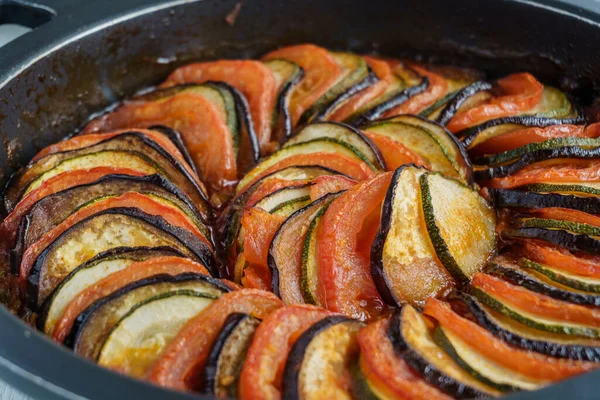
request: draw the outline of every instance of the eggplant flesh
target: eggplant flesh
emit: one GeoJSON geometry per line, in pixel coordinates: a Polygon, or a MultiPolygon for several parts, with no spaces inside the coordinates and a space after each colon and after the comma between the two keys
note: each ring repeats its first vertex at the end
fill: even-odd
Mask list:
{"type": "Polygon", "coordinates": [[[225,322],[213,344],[204,368],[203,379],[204,392],[213,395],[219,399],[237,398],[237,386],[242,368],[255,331],[261,321],[249,314],[235,313],[228,316],[225,322]]]}

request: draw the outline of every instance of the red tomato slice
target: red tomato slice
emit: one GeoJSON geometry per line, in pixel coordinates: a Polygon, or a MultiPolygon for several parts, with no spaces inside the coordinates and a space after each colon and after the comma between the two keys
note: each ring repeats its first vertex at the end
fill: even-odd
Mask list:
{"type": "Polygon", "coordinates": [[[403,145],[399,142],[391,138],[366,131],[362,132],[378,147],[385,161],[386,165],[388,171],[393,171],[402,165],[412,163],[418,166],[422,166],[428,169],[431,169],[429,162],[403,145]]]}
{"type": "Polygon", "coordinates": [[[216,61],[190,64],[179,68],[172,73],[160,87],[167,87],[179,84],[192,83],[200,84],[210,81],[219,81],[224,82],[236,88],[247,98],[257,136],[261,149],[271,141],[271,111],[275,106],[277,94],[276,81],[270,69],[260,62],[251,60],[220,60],[216,61]]]}
{"type": "Polygon", "coordinates": [[[302,44],[282,48],[269,53],[262,58],[266,60],[281,59],[292,61],[304,69],[304,77],[299,84],[294,87],[291,97],[289,108],[292,125],[295,126],[303,113],[334,85],[335,85],[343,72],[341,68],[330,53],[326,49],[310,44],[302,44]]]}
{"type": "Polygon", "coordinates": [[[385,92],[389,84],[392,82],[393,78],[392,70],[387,61],[368,56],[363,56],[365,60],[379,80],[375,83],[349,99],[336,109],[328,119],[336,121],[342,121],[348,118],[385,92]]]}
{"type": "Polygon", "coordinates": [[[223,295],[186,324],[167,347],[161,356],[154,365],[147,378],[151,381],[162,386],[187,391],[198,390],[201,383],[201,373],[214,341],[218,335],[227,317],[233,313],[243,313],[250,314],[259,319],[264,319],[275,310],[284,305],[273,293],[252,289],[241,289],[223,295]]]}
{"type": "Polygon", "coordinates": [[[259,399],[264,400],[281,400],[282,374],[288,354],[298,337],[315,323],[324,318],[334,314],[326,310],[308,305],[292,305],[277,310],[270,314],[259,326],[255,332],[253,340],[248,352],[240,375],[239,388],[240,399],[245,400],[259,399]]]}
{"type": "Polygon", "coordinates": [[[258,289],[263,290],[270,291],[270,283],[271,277],[268,269],[265,269],[264,266],[259,266],[251,264],[244,268],[242,280],[241,279],[243,288],[258,289]]]}
{"type": "Polygon", "coordinates": [[[252,264],[263,267],[268,271],[267,264],[267,255],[270,244],[279,226],[285,221],[286,217],[275,214],[271,214],[259,208],[254,207],[245,211],[242,217],[241,224],[244,230],[244,253],[246,261],[252,264]]]}
{"type": "Polygon", "coordinates": [[[528,212],[536,217],[550,219],[575,222],[578,223],[591,225],[600,228],[600,217],[577,210],[550,207],[552,208],[533,209],[528,212]]]}
{"type": "Polygon", "coordinates": [[[579,181],[584,182],[600,182],[600,160],[576,160],[574,159],[562,164],[546,163],[537,163],[524,168],[510,176],[502,178],[495,178],[486,182],[484,185],[490,188],[503,188],[507,189],[535,183],[548,183],[575,182],[579,181]]]}
{"type": "Polygon", "coordinates": [[[345,314],[363,320],[378,316],[384,311],[385,307],[372,279],[370,264],[370,250],[376,231],[368,221],[374,215],[378,218],[385,195],[393,173],[388,172],[356,185],[331,203],[322,218],[317,235],[317,253],[318,261],[320,298],[327,309],[345,314]]]}
{"type": "Polygon", "coordinates": [[[447,127],[451,132],[455,133],[467,128],[484,122],[492,119],[515,115],[528,111],[539,103],[542,97],[543,85],[532,75],[528,73],[516,73],[498,80],[497,83],[499,95],[482,104],[459,113],[454,116],[448,124],[447,127]]]}
{"type": "Polygon", "coordinates": [[[1,241],[0,250],[0,254],[3,260],[7,260],[10,250],[14,245],[19,225],[22,219],[38,201],[47,196],[67,189],[75,186],[89,184],[97,180],[106,175],[115,174],[119,174],[135,176],[142,176],[147,175],[143,172],[127,168],[104,167],[104,166],[89,169],[70,171],[57,175],[43,182],[41,186],[30,192],[25,195],[6,218],[0,226],[0,235],[5,239],[1,241]]]}
{"type": "Polygon", "coordinates": [[[480,289],[493,296],[504,304],[511,305],[534,315],[577,324],[581,324],[596,327],[600,327],[600,313],[597,309],[554,299],[545,295],[533,292],[518,286],[513,285],[501,279],[482,273],[477,273],[472,280],[472,286],[480,289]]]}
{"type": "Polygon", "coordinates": [[[448,82],[441,76],[416,65],[412,64],[409,66],[416,71],[420,75],[429,78],[429,86],[421,93],[410,98],[405,102],[393,108],[385,113],[383,117],[390,117],[402,114],[417,114],[433,104],[438,100],[447,94],[448,88],[448,82]]]}
{"type": "Polygon", "coordinates": [[[253,183],[265,176],[273,172],[292,166],[319,166],[335,170],[357,181],[369,179],[377,174],[364,162],[336,153],[326,153],[316,152],[318,153],[303,154],[291,156],[282,160],[264,171],[238,191],[240,193],[247,189],[253,183]]]}
{"type": "Polygon", "coordinates": [[[35,261],[42,252],[47,247],[59,236],[73,225],[91,216],[105,210],[118,207],[132,207],[137,208],[149,214],[159,216],[169,223],[191,232],[206,243],[208,247],[212,249],[212,244],[201,232],[196,225],[191,222],[185,213],[173,206],[169,206],[159,202],[146,195],[135,192],[127,192],[122,195],[117,197],[112,197],[95,202],[91,205],[83,208],[70,215],[69,217],[44,235],[37,241],[27,248],[23,255],[20,268],[20,281],[22,293],[25,293],[27,279],[35,261]]]}
{"type": "Polygon", "coordinates": [[[336,193],[340,191],[349,189],[357,183],[356,181],[341,175],[324,175],[313,180],[313,185],[309,188],[311,201],[314,201],[330,193],[336,193]]]}
{"type": "Polygon", "coordinates": [[[488,154],[495,154],[514,149],[532,143],[542,142],[553,138],[574,137],[581,137],[594,138],[600,136],[600,129],[592,128],[592,125],[586,129],[582,126],[570,125],[554,125],[544,128],[534,127],[521,129],[497,136],[491,138],[469,150],[469,154],[476,156],[488,154]]]}
{"type": "Polygon", "coordinates": [[[583,254],[577,257],[567,250],[560,247],[544,243],[538,243],[533,240],[523,240],[522,243],[523,248],[522,255],[531,260],[557,268],[569,273],[585,277],[600,278],[600,257],[583,254]]]}
{"type": "Polygon", "coordinates": [[[386,399],[403,400],[425,400],[436,399],[450,400],[451,398],[421,379],[396,352],[388,336],[389,319],[381,319],[366,326],[359,331],[357,337],[361,352],[360,361],[361,369],[370,386],[376,386],[377,392],[384,395],[386,399]]]}
{"type": "Polygon", "coordinates": [[[425,304],[424,313],[434,318],[444,327],[459,337],[476,351],[485,357],[511,370],[534,379],[546,381],[558,381],[597,368],[595,363],[555,358],[530,351],[521,350],[510,346],[494,336],[481,326],[460,316],[453,311],[449,304],[430,297],[425,304]]]}
{"type": "Polygon", "coordinates": [[[109,275],[96,282],[73,298],[49,334],[56,341],[62,343],[70,331],[74,322],[78,315],[94,302],[105,297],[123,287],[133,282],[159,274],[164,274],[175,275],[187,272],[192,272],[210,276],[209,271],[202,265],[192,260],[174,256],[162,256],[134,263],[124,269],[109,275]]]}
{"type": "Polygon", "coordinates": [[[231,134],[225,120],[213,104],[205,98],[196,94],[183,92],[164,100],[144,102],[134,101],[128,102],[110,113],[90,122],[84,130],[84,134],[96,132],[104,132],[133,127],[149,127],[155,125],[162,125],[167,126],[180,132],[194,162],[203,180],[209,183],[215,188],[220,188],[228,185],[237,179],[237,170],[236,159],[231,134]]]}

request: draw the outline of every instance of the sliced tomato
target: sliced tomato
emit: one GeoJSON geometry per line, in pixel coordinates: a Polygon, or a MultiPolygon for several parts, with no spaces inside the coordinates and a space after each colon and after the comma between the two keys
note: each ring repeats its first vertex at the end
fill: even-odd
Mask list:
{"type": "Polygon", "coordinates": [[[425,304],[424,313],[436,319],[444,328],[452,332],[479,353],[496,363],[525,376],[544,381],[558,381],[597,368],[596,363],[586,362],[556,358],[512,347],[494,336],[484,328],[471,321],[460,316],[452,310],[449,304],[430,297],[425,304]]]}
{"type": "Polygon", "coordinates": [[[3,239],[1,242],[0,249],[2,259],[8,258],[8,253],[14,244],[21,220],[39,200],[45,197],[72,187],[92,183],[106,175],[115,174],[119,174],[135,176],[147,175],[143,172],[127,168],[104,167],[104,166],[89,169],[70,171],[59,174],[43,182],[41,186],[30,192],[25,195],[5,219],[0,226],[0,234],[3,239]]]}
{"type": "Polygon", "coordinates": [[[90,286],[73,298],[66,308],[49,334],[55,341],[62,343],[70,331],[77,316],[93,303],[98,300],[103,298],[123,287],[133,282],[149,277],[160,274],[166,274],[175,275],[187,272],[192,272],[210,276],[209,271],[202,265],[192,260],[173,256],[163,256],[149,259],[134,263],[124,269],[109,275],[90,286]]]}
{"type": "Polygon", "coordinates": [[[532,75],[528,73],[512,74],[497,81],[497,89],[498,95],[482,104],[458,113],[452,118],[447,127],[451,132],[455,133],[467,128],[484,122],[489,120],[523,113],[529,110],[535,106],[541,101],[543,89],[543,85],[532,75]]]}
{"type": "Polygon", "coordinates": [[[584,182],[600,182],[600,160],[578,160],[574,159],[567,162],[562,161],[558,164],[552,162],[552,161],[536,163],[524,168],[510,176],[502,178],[495,178],[486,182],[484,185],[490,188],[503,188],[507,189],[535,183],[548,183],[575,182],[579,181],[584,182]]]}
{"type": "Polygon", "coordinates": [[[340,191],[349,189],[357,183],[355,180],[346,177],[342,175],[324,175],[313,180],[313,185],[309,188],[311,200],[314,201],[330,193],[336,193],[340,191]]]}
{"type": "Polygon", "coordinates": [[[343,121],[358,111],[385,92],[387,88],[393,79],[392,69],[387,61],[368,56],[363,57],[373,72],[377,76],[378,81],[346,101],[338,108],[337,108],[328,119],[336,121],[343,121]]]}
{"type": "Polygon", "coordinates": [[[545,243],[539,243],[534,240],[524,240],[521,242],[523,256],[539,263],[548,265],[552,267],[557,268],[569,273],[585,277],[600,278],[600,257],[584,254],[577,256],[563,248],[545,243]]]}
{"type": "Polygon", "coordinates": [[[151,101],[146,102],[136,101],[127,102],[113,112],[92,121],[86,126],[84,133],[103,132],[126,128],[137,127],[143,128],[155,125],[162,125],[167,126],[180,132],[194,162],[203,179],[214,188],[220,188],[228,185],[237,179],[237,171],[236,158],[231,134],[225,120],[216,107],[207,99],[199,95],[187,92],[181,92],[165,100],[151,101]]]}
{"type": "Polygon", "coordinates": [[[477,273],[472,280],[472,286],[480,289],[493,296],[504,304],[511,305],[532,314],[557,320],[590,326],[600,327],[600,314],[596,309],[588,307],[554,299],[548,296],[533,292],[521,287],[509,283],[499,278],[482,273],[477,273]]]}
{"type": "Polygon", "coordinates": [[[334,58],[326,49],[310,44],[302,44],[282,48],[269,53],[263,57],[264,60],[283,59],[291,61],[303,68],[304,72],[304,76],[298,85],[294,87],[290,101],[289,110],[293,126],[295,126],[304,112],[333,86],[336,84],[343,71],[334,58]]]}
{"type": "Polygon", "coordinates": [[[254,207],[245,211],[243,215],[241,224],[244,230],[244,254],[247,262],[257,265],[264,266],[268,271],[267,264],[267,255],[270,244],[279,226],[285,221],[287,217],[275,214],[271,214],[259,208],[254,207]]]}
{"type": "Polygon", "coordinates": [[[409,66],[416,71],[420,75],[429,79],[429,85],[424,91],[410,98],[405,102],[393,108],[385,113],[383,117],[389,117],[402,114],[417,114],[433,104],[438,100],[447,94],[448,88],[448,82],[441,76],[426,69],[413,64],[409,66]]]}
{"type": "Polygon", "coordinates": [[[270,284],[271,276],[268,269],[265,269],[264,266],[259,266],[251,264],[245,267],[243,273],[244,274],[241,280],[242,282],[242,286],[246,288],[265,290],[270,291],[270,284]]]}
{"type": "Polygon", "coordinates": [[[332,202],[323,216],[317,234],[317,252],[319,279],[318,286],[320,291],[317,295],[326,308],[363,320],[378,316],[386,309],[371,277],[370,259],[370,251],[376,232],[370,221],[378,220],[384,198],[393,174],[388,172],[356,185],[332,202]]]}
{"type": "Polygon", "coordinates": [[[600,228],[600,217],[586,213],[582,211],[562,208],[548,207],[550,208],[534,209],[530,210],[529,213],[537,217],[541,218],[575,222],[578,223],[591,225],[600,228]]]}
{"type": "Polygon", "coordinates": [[[282,160],[261,173],[243,187],[238,190],[239,193],[243,192],[253,183],[265,176],[271,173],[288,167],[297,166],[319,166],[335,170],[357,181],[361,181],[377,175],[365,162],[359,161],[343,155],[335,153],[326,153],[316,152],[318,153],[301,154],[291,156],[282,160]]]}
{"type": "Polygon", "coordinates": [[[315,323],[333,313],[317,307],[308,305],[291,305],[275,311],[265,318],[255,332],[253,340],[248,352],[240,375],[239,388],[240,399],[245,400],[259,399],[264,400],[281,400],[282,376],[288,353],[300,335],[315,323]]]}
{"type": "Polygon", "coordinates": [[[360,363],[361,369],[370,386],[374,386],[377,392],[384,395],[385,399],[406,400],[421,400],[438,399],[450,400],[451,398],[420,378],[397,353],[387,334],[389,326],[389,317],[369,324],[358,332],[357,339],[361,350],[360,363]]]}
{"type": "Polygon", "coordinates": [[[25,292],[28,276],[38,256],[64,232],[72,226],[90,216],[111,208],[122,207],[132,207],[137,208],[151,215],[159,216],[172,225],[180,227],[193,233],[206,243],[209,248],[213,248],[211,242],[203,235],[199,229],[182,210],[158,201],[146,195],[135,192],[127,192],[120,196],[112,197],[97,201],[86,207],[81,208],[51,230],[43,235],[40,239],[27,248],[22,257],[20,269],[20,282],[23,293],[25,292]]]}
{"type": "Polygon", "coordinates": [[[585,130],[583,126],[571,125],[553,125],[545,128],[535,127],[525,128],[503,134],[489,139],[469,150],[469,152],[472,156],[476,156],[488,154],[496,154],[501,152],[508,151],[532,143],[542,142],[553,138],[574,137],[581,137],[594,138],[600,136],[600,129],[589,127],[585,130]]]}
{"type": "Polygon", "coordinates": [[[431,165],[428,161],[399,142],[389,137],[372,133],[368,131],[362,132],[378,147],[385,161],[386,165],[388,171],[393,171],[402,165],[412,163],[418,166],[422,166],[428,169],[431,169],[431,165]]]}
{"type": "Polygon", "coordinates": [[[275,105],[277,94],[276,89],[277,83],[270,69],[260,62],[251,60],[221,60],[217,61],[190,64],[176,69],[160,87],[165,87],[188,83],[204,83],[210,81],[219,81],[227,83],[237,89],[247,98],[255,128],[261,149],[265,147],[271,140],[271,111],[275,105]]]}
{"type": "Polygon", "coordinates": [[[213,344],[228,316],[233,313],[246,313],[263,320],[274,311],[284,305],[273,293],[252,289],[242,289],[223,295],[186,324],[167,347],[161,356],[154,365],[147,378],[151,381],[162,386],[187,391],[198,390],[202,384],[201,374],[213,344]]]}

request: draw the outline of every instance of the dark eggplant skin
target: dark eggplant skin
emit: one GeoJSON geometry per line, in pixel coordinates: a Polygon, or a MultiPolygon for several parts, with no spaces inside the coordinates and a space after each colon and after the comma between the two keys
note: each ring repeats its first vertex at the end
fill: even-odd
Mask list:
{"type": "Polygon", "coordinates": [[[496,207],[523,208],[531,208],[536,209],[550,207],[556,207],[577,210],[592,214],[600,214],[600,198],[594,197],[583,197],[553,193],[549,193],[545,194],[508,189],[490,189],[489,192],[495,206],[496,207]]]}
{"type": "Polygon", "coordinates": [[[413,369],[428,383],[438,388],[445,393],[458,399],[482,399],[490,397],[483,393],[464,384],[448,376],[423,359],[416,351],[412,349],[404,339],[402,333],[402,310],[397,310],[391,315],[388,330],[388,337],[391,342],[396,353],[402,357],[412,369],[413,369]]]}
{"type": "Polygon", "coordinates": [[[522,270],[503,266],[499,264],[491,263],[486,267],[485,272],[491,275],[510,280],[527,289],[556,299],[577,304],[596,306],[600,306],[600,296],[596,295],[564,290],[554,286],[545,283],[528,274],[522,270]]]}
{"type": "MultiPolygon", "coordinates": [[[[174,248],[166,246],[160,246],[158,247],[122,247],[114,248],[104,252],[100,253],[79,266],[68,275],[65,281],[72,275],[82,269],[86,269],[87,267],[103,260],[107,260],[121,257],[131,259],[135,261],[142,261],[153,257],[166,256],[172,256],[185,257],[185,255],[174,248]]],[[[44,330],[49,309],[62,283],[61,283],[44,302],[41,307],[36,320],[36,326],[40,331],[44,330]]]]}
{"type": "Polygon", "coordinates": [[[300,400],[298,382],[299,374],[303,360],[305,351],[314,337],[324,330],[336,324],[353,321],[353,319],[345,316],[337,315],[326,317],[315,323],[308,329],[301,334],[290,350],[284,369],[282,382],[283,382],[281,393],[282,399],[291,400],[300,400]]]}
{"type": "Polygon", "coordinates": [[[156,125],[149,127],[150,130],[154,130],[160,132],[169,138],[174,145],[175,145],[182,155],[184,159],[197,176],[199,176],[198,172],[189,152],[187,147],[185,144],[181,135],[178,131],[162,125],[156,125]]]}
{"type": "Polygon", "coordinates": [[[467,293],[461,292],[455,292],[451,294],[450,298],[459,300],[468,308],[471,315],[475,318],[476,322],[492,334],[507,343],[522,349],[558,358],[569,359],[581,361],[600,362],[600,347],[580,345],[573,344],[569,345],[540,340],[535,340],[521,336],[498,325],[489,317],[477,299],[467,293]]]}
{"type": "Polygon", "coordinates": [[[354,118],[350,119],[347,123],[356,127],[360,127],[380,117],[389,110],[405,102],[412,97],[425,91],[429,85],[429,80],[427,77],[423,77],[421,82],[417,85],[406,88],[392,98],[368,110],[354,118]]]}
{"type": "Polygon", "coordinates": [[[592,159],[600,157],[600,147],[589,149],[585,149],[578,146],[570,146],[552,149],[540,149],[525,154],[510,164],[499,166],[477,171],[475,173],[476,180],[485,180],[508,176],[534,163],[554,159],[566,158],[583,159],[592,159]]]}
{"type": "Polygon", "coordinates": [[[29,307],[35,311],[38,307],[39,282],[41,271],[45,264],[47,256],[51,251],[54,245],[86,222],[101,215],[110,215],[119,214],[143,221],[155,227],[178,240],[183,246],[191,251],[200,263],[208,269],[212,276],[218,276],[216,262],[212,252],[205,243],[188,231],[178,227],[168,224],[162,217],[147,214],[136,208],[113,208],[91,216],[70,227],[64,232],[38,256],[33,265],[30,273],[27,279],[26,290],[26,296],[29,307]]]}
{"type": "Polygon", "coordinates": [[[460,90],[452,100],[450,100],[434,121],[444,126],[448,124],[462,105],[468,98],[481,91],[489,90],[494,86],[490,83],[485,81],[477,81],[460,90]]]}
{"type": "Polygon", "coordinates": [[[537,239],[551,243],[567,249],[571,251],[580,251],[592,254],[596,254],[600,253],[600,241],[590,236],[583,234],[574,234],[570,232],[562,230],[553,230],[541,228],[519,228],[517,229],[510,229],[504,230],[500,235],[507,239],[516,238],[526,238],[537,239]]]}
{"type": "MultiPolygon", "coordinates": [[[[238,375],[243,364],[243,359],[229,360],[221,360],[221,354],[228,341],[237,339],[231,336],[242,323],[250,324],[252,333],[248,337],[244,338],[247,342],[242,350],[244,354],[240,354],[244,358],[250,345],[255,330],[262,321],[248,314],[240,313],[233,313],[228,316],[213,344],[204,367],[203,376],[203,392],[223,399],[217,392],[216,387],[219,383],[220,363],[225,362],[232,361],[240,363],[235,367],[239,367],[238,375]]],[[[225,398],[235,398],[238,390],[234,382],[232,386],[233,393],[228,393],[225,398]]]]}
{"type": "Polygon", "coordinates": [[[553,125],[568,124],[579,125],[585,123],[585,119],[581,114],[573,118],[566,118],[558,119],[556,118],[540,117],[532,115],[514,116],[499,118],[490,120],[483,123],[463,130],[456,133],[456,136],[460,138],[467,150],[479,134],[483,131],[489,128],[505,124],[513,124],[520,125],[524,127],[545,127],[553,125]]]}
{"type": "Polygon", "coordinates": [[[104,305],[132,290],[142,287],[165,282],[174,283],[194,281],[195,280],[208,282],[221,290],[225,293],[232,290],[218,280],[207,276],[194,273],[183,273],[178,275],[160,274],[133,282],[123,287],[109,295],[96,301],[86,308],[75,320],[70,332],[65,338],[63,344],[69,348],[73,349],[77,342],[84,326],[93,313],[104,305]]]}
{"type": "Polygon", "coordinates": [[[296,85],[298,85],[304,77],[305,75],[304,69],[298,66],[299,72],[295,75],[293,79],[287,81],[282,88],[277,99],[276,107],[277,109],[277,120],[275,123],[274,133],[275,133],[280,145],[282,144],[292,135],[293,129],[290,112],[288,106],[289,97],[296,85]]]}
{"type": "Polygon", "coordinates": [[[142,133],[131,130],[107,139],[90,146],[69,151],[54,153],[26,166],[15,174],[10,180],[6,188],[4,201],[7,211],[12,211],[31,182],[24,179],[24,173],[36,168],[40,169],[40,174],[36,174],[34,178],[47,170],[40,167],[44,163],[50,162],[53,166],[60,162],[75,156],[80,156],[108,149],[114,150],[131,151],[137,147],[143,147],[149,153],[142,153],[158,164],[158,159],[164,160],[162,166],[168,165],[180,176],[177,182],[173,178],[173,183],[181,187],[192,200],[208,212],[211,208],[207,195],[204,190],[186,168],[168,152],[151,139],[142,133]],[[186,185],[188,189],[184,189],[186,185]]]}

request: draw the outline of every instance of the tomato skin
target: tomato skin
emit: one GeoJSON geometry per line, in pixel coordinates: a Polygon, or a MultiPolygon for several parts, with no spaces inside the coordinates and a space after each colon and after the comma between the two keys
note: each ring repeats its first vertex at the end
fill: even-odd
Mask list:
{"type": "Polygon", "coordinates": [[[385,136],[372,133],[368,131],[362,132],[376,145],[382,154],[386,164],[386,169],[389,171],[393,171],[402,165],[412,163],[418,166],[422,166],[428,169],[431,169],[429,162],[403,145],[399,142],[391,138],[385,136]]]}
{"type": "Polygon", "coordinates": [[[489,188],[501,188],[508,189],[535,183],[567,183],[580,181],[581,182],[600,182],[600,160],[585,160],[571,159],[565,162],[561,161],[549,160],[536,163],[528,166],[507,177],[499,178],[494,178],[485,182],[485,186],[489,188]]]}
{"type": "Polygon", "coordinates": [[[417,114],[433,104],[442,97],[447,94],[448,88],[448,82],[441,76],[426,69],[413,64],[409,66],[416,71],[420,75],[429,78],[429,86],[422,92],[412,97],[405,102],[391,109],[384,114],[384,118],[402,114],[417,114]]]}
{"type": "Polygon", "coordinates": [[[371,56],[362,56],[365,60],[379,80],[369,87],[345,102],[337,109],[333,112],[329,119],[335,121],[343,121],[348,118],[385,92],[390,83],[392,82],[393,76],[391,68],[388,62],[371,56]]]}
{"type": "Polygon", "coordinates": [[[530,291],[519,286],[513,285],[499,278],[482,273],[476,273],[472,281],[472,286],[480,289],[500,300],[504,303],[513,305],[532,314],[553,319],[592,326],[596,327],[600,327],[600,312],[592,308],[554,299],[545,295],[530,291]]]}
{"type": "Polygon", "coordinates": [[[242,286],[246,288],[257,289],[268,291],[270,290],[270,283],[271,277],[268,269],[265,269],[264,266],[260,266],[251,264],[244,268],[242,280],[242,286]]]}
{"type": "Polygon", "coordinates": [[[526,351],[510,346],[494,336],[482,327],[460,316],[453,311],[449,304],[430,297],[425,305],[424,313],[436,319],[442,326],[455,334],[484,356],[507,368],[531,378],[546,381],[554,381],[564,379],[597,368],[594,363],[555,358],[530,351],[526,351]]]}
{"type": "Polygon", "coordinates": [[[173,256],[163,256],[137,262],[122,270],[109,275],[93,284],[73,298],[52,330],[49,334],[53,340],[62,343],[70,331],[74,322],[78,315],[82,312],[90,305],[97,300],[107,296],[130,283],[159,274],[166,274],[175,275],[187,272],[193,272],[210,276],[209,271],[202,265],[192,260],[173,256]]]}
{"type": "Polygon", "coordinates": [[[477,156],[489,154],[495,154],[515,149],[528,144],[542,142],[553,138],[574,137],[581,137],[594,138],[600,136],[600,129],[589,127],[585,129],[583,126],[571,125],[553,125],[545,128],[533,127],[521,129],[503,134],[489,139],[469,150],[469,154],[473,156],[477,156]]]}
{"type": "Polygon", "coordinates": [[[370,386],[375,386],[378,393],[383,393],[386,399],[403,400],[427,400],[431,399],[450,400],[451,398],[426,382],[408,366],[402,357],[398,356],[388,336],[389,318],[385,318],[371,323],[358,332],[357,337],[361,352],[360,361],[361,369],[370,386]]]}
{"type": "Polygon", "coordinates": [[[284,305],[273,293],[254,289],[242,289],[224,294],[186,324],[167,347],[146,378],[152,382],[165,387],[187,391],[201,390],[201,380],[200,375],[213,344],[228,316],[233,313],[243,313],[250,314],[259,319],[264,319],[271,313],[284,305]]]}
{"type": "Polygon", "coordinates": [[[270,244],[279,226],[287,219],[283,216],[269,213],[259,208],[254,207],[245,211],[241,223],[244,230],[244,254],[247,262],[259,266],[263,266],[268,272],[267,263],[267,255],[270,244]]]}
{"type": "Polygon", "coordinates": [[[325,308],[363,320],[380,315],[386,308],[375,286],[370,271],[370,248],[376,234],[381,205],[392,177],[392,172],[388,172],[356,185],[332,202],[323,216],[317,234],[317,252],[319,275],[318,285],[320,293],[317,294],[325,308]],[[369,224],[370,218],[377,224],[369,224]]]}
{"type": "Polygon", "coordinates": [[[122,207],[132,207],[137,208],[149,214],[159,216],[166,220],[168,223],[190,231],[207,244],[208,247],[212,249],[212,244],[188,218],[182,211],[175,208],[164,205],[145,195],[135,192],[127,192],[122,195],[117,197],[101,200],[72,214],[65,220],[48,232],[37,241],[27,248],[23,255],[20,268],[20,282],[22,293],[26,293],[27,279],[35,261],[45,248],[49,246],[55,239],[72,226],[90,216],[111,208],[122,207]]]}
{"type": "Polygon", "coordinates": [[[193,93],[182,92],[162,101],[131,101],[125,103],[114,111],[90,122],[84,130],[84,134],[111,131],[118,129],[137,127],[143,128],[155,125],[165,125],[180,132],[202,179],[217,189],[225,187],[237,179],[237,164],[231,134],[225,120],[214,105],[204,97],[193,93]]]}
{"type": "Polygon", "coordinates": [[[446,127],[454,133],[489,120],[518,114],[531,109],[541,101],[543,89],[543,85],[532,75],[528,73],[516,73],[502,78],[497,81],[499,95],[485,102],[485,103],[459,113],[452,118],[446,127]]]}
{"type": "Polygon", "coordinates": [[[268,145],[271,139],[271,111],[274,109],[277,95],[276,88],[276,81],[270,69],[258,61],[250,60],[220,60],[216,61],[188,64],[173,71],[161,87],[167,87],[180,84],[191,83],[204,83],[210,81],[222,81],[238,89],[246,98],[252,115],[257,136],[261,149],[268,145]]]}
{"type": "Polygon", "coordinates": [[[357,183],[356,181],[341,175],[324,175],[313,180],[313,183],[309,189],[311,201],[314,201],[330,193],[336,193],[340,191],[349,189],[357,183]]]}
{"type": "Polygon", "coordinates": [[[264,60],[285,59],[294,62],[304,69],[304,77],[294,89],[291,96],[289,108],[292,125],[295,127],[303,113],[334,85],[343,72],[341,68],[330,53],[326,49],[310,44],[299,44],[301,45],[288,46],[271,52],[263,57],[264,60]]]}
{"type": "Polygon", "coordinates": [[[585,277],[600,278],[600,256],[583,255],[575,256],[567,250],[560,247],[532,240],[523,240],[521,243],[522,248],[520,252],[522,256],[537,262],[561,269],[568,273],[585,277]]]}
{"type": "Polygon", "coordinates": [[[278,309],[265,318],[256,331],[241,372],[239,386],[240,400],[251,400],[255,399],[270,400],[281,400],[282,374],[288,354],[293,345],[300,335],[315,323],[324,318],[335,314],[334,313],[314,306],[306,305],[293,305],[278,309]]]}

